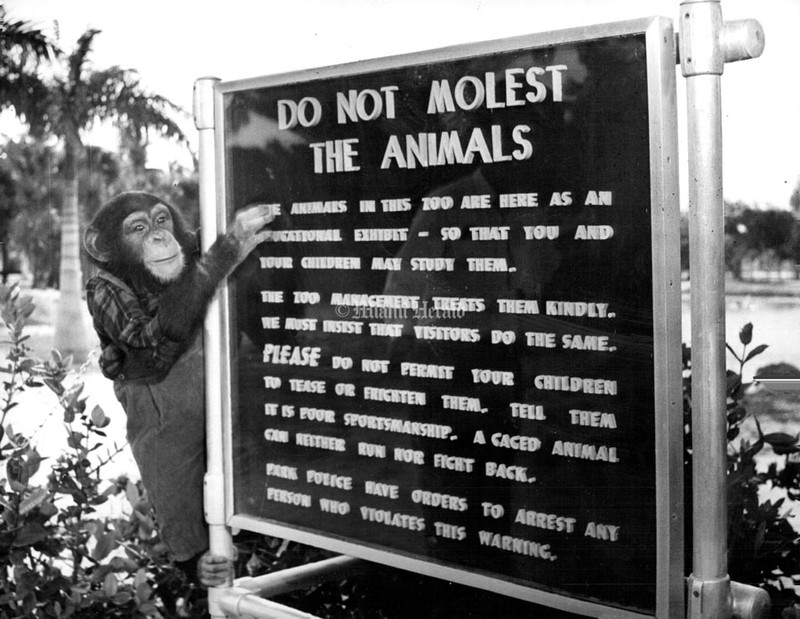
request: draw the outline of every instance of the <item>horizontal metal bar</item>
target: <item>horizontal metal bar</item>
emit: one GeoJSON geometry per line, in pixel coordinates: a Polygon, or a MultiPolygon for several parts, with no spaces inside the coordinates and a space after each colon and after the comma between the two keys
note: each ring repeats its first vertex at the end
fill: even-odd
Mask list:
{"type": "Polygon", "coordinates": [[[321,561],[282,570],[256,577],[244,577],[236,580],[233,586],[267,597],[279,595],[283,593],[313,586],[347,574],[364,567],[368,563],[356,558],[342,555],[321,561]]]}
{"type": "MultiPolygon", "coordinates": [[[[223,612],[237,617],[246,616],[261,619],[321,619],[318,617],[262,598],[245,589],[233,587],[217,590],[214,601],[223,612]]],[[[210,597],[215,590],[210,590],[210,597]]]]}

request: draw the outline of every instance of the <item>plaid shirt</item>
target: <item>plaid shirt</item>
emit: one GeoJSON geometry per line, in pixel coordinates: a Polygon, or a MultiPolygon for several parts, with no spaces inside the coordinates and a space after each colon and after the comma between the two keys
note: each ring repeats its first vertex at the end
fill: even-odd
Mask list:
{"type": "Polygon", "coordinates": [[[103,271],[88,281],[86,287],[88,307],[101,343],[102,353],[99,361],[102,372],[106,377],[116,380],[146,380],[157,381],[163,379],[186,348],[185,343],[169,340],[164,334],[157,315],[159,294],[148,290],[135,290],[110,273],[103,271]]]}

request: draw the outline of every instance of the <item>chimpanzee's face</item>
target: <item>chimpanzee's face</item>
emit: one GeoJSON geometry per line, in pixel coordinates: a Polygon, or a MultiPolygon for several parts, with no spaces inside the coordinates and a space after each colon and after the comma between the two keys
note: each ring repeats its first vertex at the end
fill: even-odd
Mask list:
{"type": "Polygon", "coordinates": [[[137,260],[157,279],[164,284],[179,278],[185,263],[184,253],[174,234],[174,223],[170,209],[166,205],[158,203],[150,208],[135,211],[127,216],[122,223],[122,241],[129,257],[137,260]]]}

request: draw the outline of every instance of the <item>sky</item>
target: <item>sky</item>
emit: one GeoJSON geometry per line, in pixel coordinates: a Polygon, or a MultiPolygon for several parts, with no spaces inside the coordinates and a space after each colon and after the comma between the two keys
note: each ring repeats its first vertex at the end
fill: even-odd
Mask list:
{"type": "MultiPolygon", "coordinates": [[[[203,3],[186,0],[138,0],[134,3],[111,0],[4,0],[8,16],[30,21],[57,37],[61,48],[71,52],[79,36],[89,28],[100,29],[91,58],[97,69],[115,65],[138,70],[144,86],[191,111],[193,83],[200,77],[213,76],[225,81],[293,71],[520,35],[661,15],[677,21],[680,0],[229,0],[203,3]]],[[[724,198],[764,207],[788,208],[789,198],[800,180],[800,82],[795,63],[800,56],[800,0],[721,0],[724,20],[757,19],[765,29],[766,47],[761,58],[726,65],[722,79],[723,147],[724,198]]],[[[679,77],[679,110],[685,107],[685,94],[679,77]]],[[[686,132],[683,112],[679,112],[679,129],[682,140],[686,132]]]]}

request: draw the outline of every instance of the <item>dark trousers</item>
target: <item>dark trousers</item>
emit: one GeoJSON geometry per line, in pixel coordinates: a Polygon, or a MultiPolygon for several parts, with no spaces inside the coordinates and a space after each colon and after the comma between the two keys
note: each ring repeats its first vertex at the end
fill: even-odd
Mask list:
{"type": "Polygon", "coordinates": [[[177,561],[186,561],[208,548],[208,532],[205,524],[203,508],[203,478],[205,470],[205,425],[204,376],[202,345],[199,337],[197,343],[182,356],[162,382],[155,384],[114,382],[115,393],[127,414],[127,436],[140,471],[142,481],[155,512],[163,540],[167,543],[177,561]]]}

